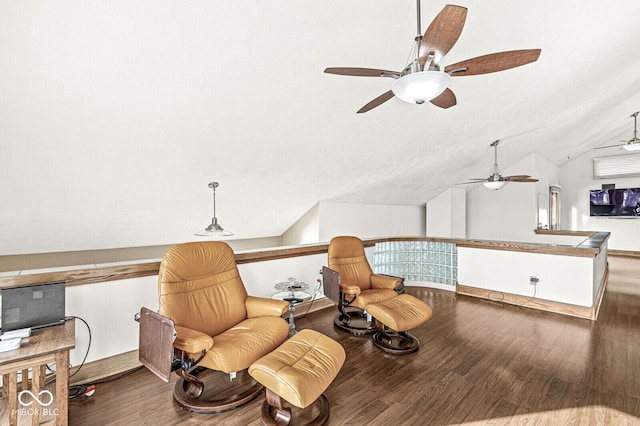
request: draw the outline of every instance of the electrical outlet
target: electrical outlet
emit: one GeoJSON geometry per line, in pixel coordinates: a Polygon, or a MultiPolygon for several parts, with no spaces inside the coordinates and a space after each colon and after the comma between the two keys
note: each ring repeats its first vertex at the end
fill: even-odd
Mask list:
{"type": "Polygon", "coordinates": [[[530,276],[530,285],[536,286],[538,284],[539,280],[540,279],[534,276],[530,276]]]}

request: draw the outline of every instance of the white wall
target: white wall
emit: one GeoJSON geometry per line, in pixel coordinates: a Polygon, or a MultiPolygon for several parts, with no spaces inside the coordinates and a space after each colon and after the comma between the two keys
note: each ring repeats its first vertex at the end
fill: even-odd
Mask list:
{"type": "Polygon", "coordinates": [[[580,257],[469,248],[458,247],[458,281],[460,285],[470,286],[474,287],[530,297],[535,293],[536,298],[590,307],[593,303],[594,297],[594,269],[594,259],[587,257],[580,257]],[[530,283],[530,276],[536,276],[540,280],[535,289],[530,283]]]}
{"type": "Polygon", "coordinates": [[[593,297],[594,303],[597,296],[601,282],[607,267],[608,261],[608,242],[596,257],[593,263],[593,297]]]}
{"type": "Polygon", "coordinates": [[[343,235],[353,235],[362,238],[368,238],[398,236],[425,236],[425,208],[420,206],[408,206],[328,202],[320,202],[304,215],[282,235],[282,245],[296,245],[331,241],[334,236],[343,235]]]}
{"type": "Polygon", "coordinates": [[[425,236],[425,208],[420,206],[406,206],[321,202],[319,206],[320,228],[319,237],[321,242],[325,242],[338,235],[353,235],[362,238],[368,238],[398,236],[425,236]]]}
{"type": "MultiPolygon", "coordinates": [[[[510,183],[499,190],[488,190],[481,185],[467,192],[467,219],[466,226],[468,239],[482,239],[508,241],[528,241],[536,225],[536,208],[537,192],[534,184],[526,183],[510,183]]],[[[533,175],[534,167],[533,157],[529,156],[503,173],[503,175],[514,174],[526,174],[533,175]]]]}
{"type": "Polygon", "coordinates": [[[461,238],[466,238],[466,192],[464,188],[451,187],[446,190],[426,203],[426,235],[430,237],[461,238]]]}
{"type": "Polygon", "coordinates": [[[502,172],[502,176],[526,174],[540,180],[535,183],[510,183],[499,190],[488,190],[481,185],[467,192],[467,220],[466,224],[467,238],[472,239],[480,239],[527,242],[536,242],[534,231],[538,224],[537,211],[538,193],[547,194],[550,183],[558,183],[557,168],[544,157],[538,154],[532,154],[502,172]]]}
{"type": "MultiPolygon", "coordinates": [[[[138,348],[138,323],[134,321],[134,315],[144,306],[153,310],[158,310],[157,276],[137,278],[86,285],[71,286],[66,288],[66,314],[81,317],[86,321],[91,329],[91,345],[86,362],[92,361],[127,352],[138,348]]],[[[87,350],[89,342],[89,336],[86,326],[80,321],[76,321],[76,347],[70,353],[70,364],[76,366],[80,364],[87,350]]]]}
{"type": "Polygon", "coordinates": [[[298,257],[242,264],[238,265],[239,272],[246,289],[250,295],[262,297],[269,297],[277,291],[274,287],[277,283],[285,281],[290,277],[294,277],[303,282],[309,285],[309,293],[313,294],[316,283],[316,279],[321,279],[320,271],[322,267],[327,265],[327,254],[315,254],[317,255],[302,256],[298,257]]]}
{"type": "Polygon", "coordinates": [[[316,204],[287,230],[281,235],[282,245],[294,245],[315,243],[320,242],[319,235],[319,204],[316,204]]]}
{"type": "Polygon", "coordinates": [[[640,219],[603,217],[589,217],[589,190],[601,188],[603,184],[615,184],[617,188],[623,188],[640,187],[640,177],[611,179],[593,179],[593,158],[612,155],[619,155],[623,153],[616,148],[611,148],[604,150],[595,150],[576,158],[559,168],[559,176],[562,187],[561,194],[562,212],[561,221],[563,229],[611,232],[611,236],[608,242],[609,249],[640,251],[640,219]]]}

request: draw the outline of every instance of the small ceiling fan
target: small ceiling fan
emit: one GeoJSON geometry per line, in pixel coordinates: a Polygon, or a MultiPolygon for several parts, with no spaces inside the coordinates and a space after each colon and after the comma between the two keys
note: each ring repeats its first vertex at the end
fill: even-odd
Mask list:
{"type": "Polygon", "coordinates": [[[520,175],[502,176],[499,170],[497,158],[497,152],[499,140],[497,140],[489,145],[494,148],[494,162],[489,178],[471,178],[469,182],[461,183],[457,185],[466,184],[473,184],[482,183],[486,188],[496,190],[500,189],[510,182],[538,182],[538,179],[531,178],[529,175],[520,175]]]}
{"type": "Polygon", "coordinates": [[[593,148],[596,149],[602,149],[620,146],[624,149],[628,151],[636,151],[640,150],[640,140],[637,135],[637,117],[640,111],[637,111],[629,116],[634,118],[634,126],[633,137],[627,141],[623,140],[624,143],[593,148]]]}
{"type": "Polygon", "coordinates": [[[454,5],[446,5],[430,24],[423,36],[420,25],[420,0],[416,0],[417,6],[417,34],[410,58],[413,58],[405,68],[399,72],[379,69],[343,67],[324,69],[325,73],[341,75],[372,77],[389,77],[395,79],[390,90],[372,100],[361,108],[357,113],[364,113],[382,104],[395,96],[406,102],[420,104],[428,101],[441,108],[448,108],[456,105],[456,96],[448,87],[451,77],[475,75],[496,72],[524,65],[536,61],[542,50],[535,49],[507,51],[489,54],[448,65],[441,71],[440,62],[458,40],[466,20],[467,8],[454,5]]]}

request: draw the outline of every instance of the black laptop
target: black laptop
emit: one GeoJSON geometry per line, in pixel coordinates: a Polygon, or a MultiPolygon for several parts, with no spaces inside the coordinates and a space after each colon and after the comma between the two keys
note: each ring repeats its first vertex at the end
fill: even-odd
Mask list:
{"type": "Polygon", "coordinates": [[[9,287],[3,288],[0,294],[2,303],[1,324],[1,329],[3,333],[8,331],[25,328],[38,328],[56,325],[65,324],[65,282],[52,282],[41,284],[9,287]]]}

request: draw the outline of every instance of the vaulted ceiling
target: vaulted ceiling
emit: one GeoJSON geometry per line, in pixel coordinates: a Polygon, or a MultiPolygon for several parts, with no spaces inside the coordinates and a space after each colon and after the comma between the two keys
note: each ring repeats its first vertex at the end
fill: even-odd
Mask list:
{"type": "MultiPolygon", "coordinates": [[[[640,3],[634,0],[570,2],[497,0],[489,2],[462,0],[455,3],[470,9],[461,37],[445,59],[446,64],[497,51],[536,48],[543,49],[536,63],[493,74],[453,78],[450,87],[457,95],[458,105],[445,111],[430,104],[414,105],[393,99],[366,114],[355,114],[360,107],[390,88],[391,79],[335,76],[322,73],[329,66],[367,67],[397,70],[404,68],[416,31],[416,1],[349,0],[193,1],[64,1],[0,2],[0,144],[2,148],[0,230],[0,254],[9,254],[166,244],[195,239],[193,233],[208,224],[212,215],[210,181],[218,181],[217,217],[238,238],[278,236],[319,201],[420,205],[446,188],[469,177],[487,175],[493,160],[490,142],[501,139],[500,164],[505,169],[531,153],[538,153],[560,166],[591,149],[631,137],[632,113],[640,109],[640,3]]],[[[422,0],[422,30],[447,2],[422,0]]]]}

